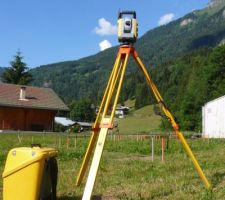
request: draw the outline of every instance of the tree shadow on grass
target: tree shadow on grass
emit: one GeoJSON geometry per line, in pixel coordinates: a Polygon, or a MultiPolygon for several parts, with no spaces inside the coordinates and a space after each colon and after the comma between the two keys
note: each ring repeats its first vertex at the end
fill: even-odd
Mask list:
{"type": "MultiPolygon", "coordinates": [[[[62,196],[58,198],[56,199],[58,200],[81,200],[82,198],[82,196],[62,196]]],[[[102,200],[102,196],[100,195],[93,195],[91,199],[92,200],[102,200]]]]}

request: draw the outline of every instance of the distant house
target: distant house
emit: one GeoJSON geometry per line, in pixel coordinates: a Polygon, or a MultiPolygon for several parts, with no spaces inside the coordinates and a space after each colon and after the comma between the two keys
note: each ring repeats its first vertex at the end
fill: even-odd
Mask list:
{"type": "Polygon", "coordinates": [[[216,138],[225,138],[225,96],[223,96],[221,97],[216,99],[205,104],[202,108],[202,135],[203,137],[216,138]]]}
{"type": "Polygon", "coordinates": [[[10,84],[0,83],[0,130],[14,130],[37,131],[52,131],[54,124],[54,118],[58,111],[69,111],[68,108],[52,89],[18,85],[10,84]]]}
{"type": "Polygon", "coordinates": [[[125,116],[126,115],[127,115],[129,111],[129,107],[123,106],[119,107],[117,107],[115,113],[115,115],[119,117],[120,118],[124,118],[125,116]]]}
{"type": "Polygon", "coordinates": [[[74,126],[75,125],[79,125],[80,127],[80,131],[91,130],[92,128],[92,123],[84,122],[75,122],[74,126]]]}
{"type": "Polygon", "coordinates": [[[69,127],[67,128],[71,127],[72,128],[76,126],[76,127],[80,127],[78,128],[79,130],[77,131],[81,132],[87,130],[91,130],[92,126],[92,123],[84,122],[79,122],[73,121],[70,119],[63,117],[55,117],[55,123],[59,124],[65,127],[69,127]]]}
{"type": "MultiPolygon", "coordinates": [[[[124,106],[120,106],[116,108],[115,112],[115,116],[119,118],[124,118],[125,116],[126,115],[127,115],[130,109],[129,107],[124,106]]],[[[99,107],[96,107],[96,113],[98,113],[99,109],[99,107]]]]}

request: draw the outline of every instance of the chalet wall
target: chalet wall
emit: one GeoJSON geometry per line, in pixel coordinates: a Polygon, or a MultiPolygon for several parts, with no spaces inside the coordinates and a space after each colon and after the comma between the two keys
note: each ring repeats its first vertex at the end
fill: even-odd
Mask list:
{"type": "Polygon", "coordinates": [[[223,96],[221,97],[211,101],[204,105],[204,106],[202,109],[202,135],[203,137],[212,138],[225,138],[225,96],[223,96]]]}
{"type": "Polygon", "coordinates": [[[42,110],[30,109],[18,108],[0,107],[0,130],[16,130],[37,131],[44,131],[42,130],[48,131],[52,131],[53,129],[54,117],[56,113],[56,111],[42,110]]]}

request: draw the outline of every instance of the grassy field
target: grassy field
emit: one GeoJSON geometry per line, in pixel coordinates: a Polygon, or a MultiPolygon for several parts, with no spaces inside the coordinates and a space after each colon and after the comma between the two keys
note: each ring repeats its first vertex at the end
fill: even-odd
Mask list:
{"type": "MultiPolygon", "coordinates": [[[[94,199],[111,200],[115,199],[134,200],[154,199],[165,200],[165,199],[174,200],[190,199],[194,200],[225,199],[225,163],[224,154],[225,156],[224,140],[205,140],[201,139],[195,140],[188,140],[206,175],[213,186],[212,192],[207,191],[198,176],[191,162],[187,157],[183,150],[179,141],[175,140],[171,140],[168,148],[165,153],[165,162],[161,162],[161,156],[160,141],[155,141],[155,160],[151,162],[150,139],[139,141],[130,139],[119,141],[114,141],[109,138],[107,140],[100,167],[93,193],[94,199]]],[[[28,146],[32,143],[40,143],[44,146],[53,147],[57,148],[59,152],[58,159],[59,170],[58,181],[58,198],[61,200],[81,199],[82,194],[86,178],[80,187],[75,187],[75,181],[86,147],[89,138],[78,138],[72,137],[68,146],[67,142],[67,137],[54,134],[47,135],[43,134],[34,135],[30,134],[20,134],[19,138],[17,134],[1,134],[0,147],[0,173],[3,172],[4,165],[8,150],[14,147],[23,146],[28,146]]],[[[0,196],[2,196],[2,179],[0,182],[0,196]]]]}
{"type": "Polygon", "coordinates": [[[157,115],[156,116],[153,110],[153,105],[148,105],[150,106],[146,106],[138,110],[136,110],[130,113],[126,118],[122,119],[117,119],[118,123],[119,131],[121,134],[128,134],[147,133],[151,133],[155,131],[160,131],[161,117],[157,115]]]}

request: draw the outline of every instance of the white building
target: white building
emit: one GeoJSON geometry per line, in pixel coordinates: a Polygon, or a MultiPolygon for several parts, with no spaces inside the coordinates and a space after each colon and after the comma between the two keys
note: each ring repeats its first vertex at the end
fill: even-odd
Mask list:
{"type": "Polygon", "coordinates": [[[202,135],[203,137],[216,138],[225,138],[225,96],[223,96],[221,97],[209,102],[202,107],[202,135]]]}
{"type": "Polygon", "coordinates": [[[119,117],[120,118],[124,118],[125,116],[126,115],[127,115],[129,111],[129,107],[123,106],[119,106],[121,107],[117,107],[115,111],[115,115],[119,117]]]}
{"type": "Polygon", "coordinates": [[[55,117],[54,121],[55,119],[55,123],[59,124],[63,126],[67,126],[65,127],[73,125],[75,122],[67,118],[63,117],[55,117]]]}
{"type": "Polygon", "coordinates": [[[71,127],[77,124],[78,125],[80,126],[80,132],[86,130],[91,130],[92,126],[92,123],[84,122],[79,122],[73,121],[70,119],[63,117],[55,117],[55,123],[59,124],[65,127],[71,127]]]}

